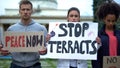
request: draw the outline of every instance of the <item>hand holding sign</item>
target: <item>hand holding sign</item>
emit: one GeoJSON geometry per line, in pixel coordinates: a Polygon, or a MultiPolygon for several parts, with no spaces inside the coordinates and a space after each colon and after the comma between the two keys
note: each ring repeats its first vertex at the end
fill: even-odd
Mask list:
{"type": "Polygon", "coordinates": [[[0,51],[2,49],[2,45],[0,45],[0,51]]]}
{"type": "Polygon", "coordinates": [[[1,48],[0,53],[1,51],[1,55],[7,56],[6,55],[10,54],[10,52],[4,48],[1,48]]]}
{"type": "Polygon", "coordinates": [[[2,47],[4,46],[0,45],[0,54],[6,56],[4,55],[8,55],[10,52],[4,48],[2,47]]]}
{"type": "Polygon", "coordinates": [[[47,52],[47,48],[43,46],[42,46],[40,50],[39,51],[40,56],[41,55],[45,55],[47,52]]]}
{"type": "Polygon", "coordinates": [[[50,40],[51,36],[50,34],[47,34],[46,38],[46,42],[48,42],[50,40]]]}
{"type": "Polygon", "coordinates": [[[96,42],[99,44],[101,44],[101,40],[98,36],[96,39],[96,42]]]}

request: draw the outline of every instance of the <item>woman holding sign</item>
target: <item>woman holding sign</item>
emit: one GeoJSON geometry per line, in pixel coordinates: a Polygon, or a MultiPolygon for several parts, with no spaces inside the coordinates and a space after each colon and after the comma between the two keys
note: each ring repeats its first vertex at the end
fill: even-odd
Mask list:
{"type": "MultiPolygon", "coordinates": [[[[76,60],[78,59],[73,60],[69,59],[70,60],[66,59],[59,59],[58,62],[57,68],[87,68],[87,61],[85,60],[76,60]]],[[[80,10],[79,12],[78,8],[73,7],[68,10],[67,19],[68,22],[80,22],[80,10]]]]}
{"type": "Polygon", "coordinates": [[[99,31],[98,35],[101,40],[102,47],[101,45],[100,48],[98,50],[97,60],[92,61],[92,68],[103,68],[103,62],[104,64],[103,59],[103,57],[106,56],[116,56],[120,55],[120,33],[118,29],[116,27],[116,25],[115,25],[119,17],[120,13],[120,6],[118,4],[114,3],[105,3],[101,5],[98,10],[96,14],[97,14],[98,19],[104,22],[104,24],[100,31],[99,31]]]}

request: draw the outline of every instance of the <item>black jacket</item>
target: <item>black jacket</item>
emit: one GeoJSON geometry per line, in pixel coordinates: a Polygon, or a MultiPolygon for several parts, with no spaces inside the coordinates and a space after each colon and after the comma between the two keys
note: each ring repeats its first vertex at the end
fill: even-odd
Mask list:
{"type": "MultiPolygon", "coordinates": [[[[92,63],[92,68],[103,68],[103,56],[109,56],[109,38],[105,31],[105,24],[102,29],[98,32],[98,36],[100,37],[102,45],[99,49],[98,51],[97,60],[93,60],[92,63]]],[[[117,55],[120,55],[120,31],[115,28],[115,25],[114,27],[114,35],[116,36],[117,40],[117,45],[118,43],[117,48],[117,55]]]]}

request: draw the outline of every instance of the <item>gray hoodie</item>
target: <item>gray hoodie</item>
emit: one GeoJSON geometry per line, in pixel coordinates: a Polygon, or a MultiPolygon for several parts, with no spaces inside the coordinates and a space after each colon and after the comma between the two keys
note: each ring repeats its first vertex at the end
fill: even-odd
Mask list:
{"type": "MultiPolygon", "coordinates": [[[[12,63],[13,63],[19,66],[26,67],[31,66],[38,62],[39,62],[39,60],[40,56],[38,52],[28,52],[30,53],[26,52],[13,52],[11,53],[12,59],[12,63]]],[[[17,23],[13,25],[8,28],[8,31],[17,31],[21,32],[34,31],[32,32],[37,31],[44,31],[44,34],[46,38],[47,32],[47,31],[45,27],[44,26],[37,23],[36,24],[33,20],[27,25],[25,25],[20,21],[17,23]]]]}

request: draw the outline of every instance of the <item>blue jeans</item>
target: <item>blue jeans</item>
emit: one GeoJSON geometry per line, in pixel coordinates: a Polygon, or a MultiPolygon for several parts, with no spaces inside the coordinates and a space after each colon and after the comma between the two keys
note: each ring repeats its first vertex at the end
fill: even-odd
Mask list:
{"type": "Polygon", "coordinates": [[[27,67],[22,67],[12,63],[11,64],[10,68],[42,68],[40,63],[39,62],[31,66],[27,67]]]}

